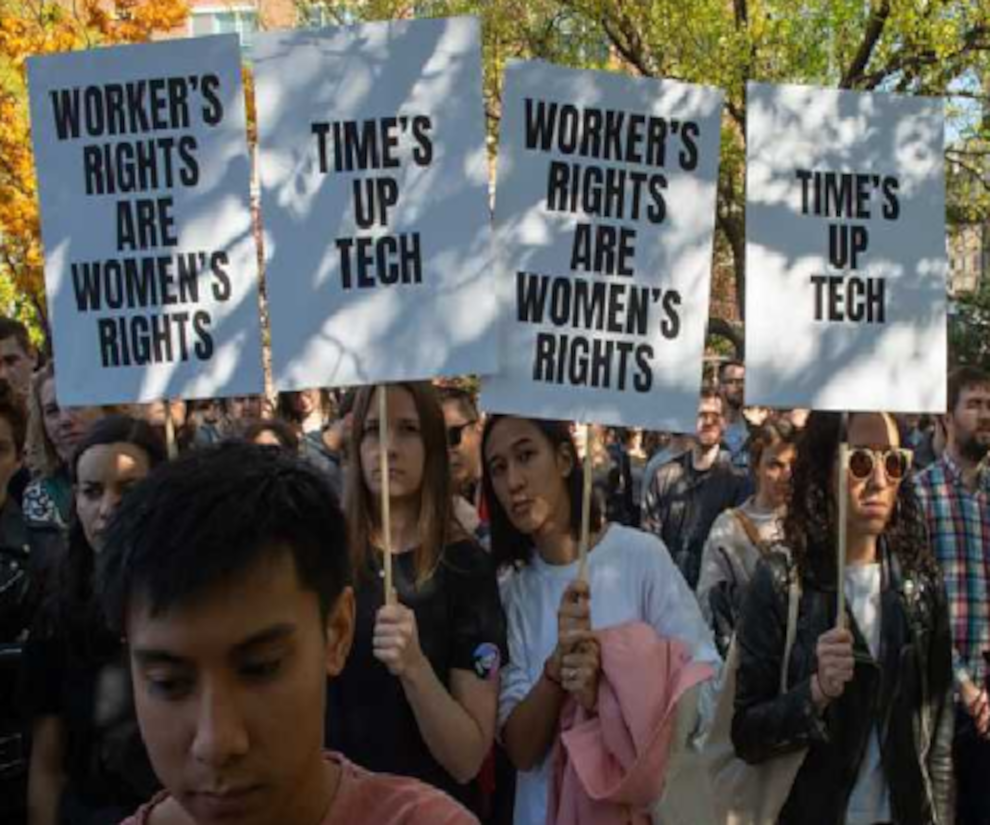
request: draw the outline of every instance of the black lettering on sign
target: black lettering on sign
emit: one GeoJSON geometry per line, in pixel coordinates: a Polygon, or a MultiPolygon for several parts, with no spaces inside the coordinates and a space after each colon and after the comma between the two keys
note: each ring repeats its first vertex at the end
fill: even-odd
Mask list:
{"type": "Polygon", "coordinates": [[[209,312],[200,310],[191,314],[185,311],[148,315],[143,314],[126,317],[101,318],[97,322],[97,336],[102,366],[106,368],[140,366],[155,364],[184,362],[194,359],[207,362],[213,355],[215,348],[211,327],[213,322],[209,312]]]}
{"type": "Polygon", "coordinates": [[[551,161],[548,167],[546,205],[548,211],[568,212],[608,219],[637,221],[644,217],[652,223],[659,224],[667,217],[664,191],[667,187],[667,178],[661,173],[646,173],[608,167],[586,166],[581,164],[551,161]]]}
{"type": "Polygon", "coordinates": [[[838,269],[859,269],[860,257],[867,250],[869,243],[869,236],[866,226],[830,223],[828,228],[829,246],[829,264],[838,269]]]}
{"type": "Polygon", "coordinates": [[[881,277],[871,277],[855,275],[848,276],[815,274],[810,278],[815,294],[815,321],[885,324],[885,279],[881,277]]]}
{"type": "Polygon", "coordinates": [[[572,104],[525,98],[524,103],[524,145],[528,151],[555,152],[561,155],[663,168],[668,162],[668,142],[672,138],[679,140],[677,164],[685,171],[693,170],[698,165],[699,124],[637,113],[592,107],[582,108],[572,104]]]}
{"type": "Polygon", "coordinates": [[[137,193],[162,188],[173,188],[177,181],[187,188],[198,184],[200,176],[199,164],[196,155],[198,144],[194,136],[184,135],[177,138],[166,136],[149,139],[103,144],[89,144],[82,149],[84,182],[86,195],[108,195],[137,193]]]}
{"type": "Polygon", "coordinates": [[[122,252],[144,250],[162,246],[177,246],[179,237],[175,234],[174,202],[172,197],[140,198],[132,200],[121,200],[116,204],[117,224],[117,250],[122,252]]]}
{"type": "Polygon", "coordinates": [[[901,212],[897,194],[900,185],[895,177],[868,173],[837,172],[805,169],[797,169],[795,175],[801,185],[801,210],[803,214],[820,217],[862,221],[874,218],[878,207],[880,215],[887,220],[896,220],[901,212]]]}
{"type": "Polygon", "coordinates": [[[571,269],[587,271],[607,275],[634,276],[633,259],[635,255],[636,230],[625,227],[579,223],[576,227],[572,248],[571,269]]]}
{"type": "Polygon", "coordinates": [[[390,169],[398,168],[401,164],[400,151],[405,136],[410,142],[410,157],[417,165],[428,166],[433,160],[432,121],[427,115],[395,116],[355,121],[316,122],[311,124],[311,132],[315,137],[318,168],[321,174],[390,169]]]}
{"type": "Polygon", "coordinates": [[[79,312],[100,312],[105,310],[142,309],[199,303],[201,279],[209,279],[215,301],[228,301],[233,293],[228,272],[229,262],[226,251],[199,251],[109,259],[85,262],[73,262],[70,267],[76,305],[79,312]]]}
{"type": "Polygon", "coordinates": [[[605,340],[578,335],[539,332],[536,337],[532,375],[534,381],[570,386],[623,391],[630,386],[638,393],[647,393],[653,386],[652,346],[626,341],[605,340]]]}
{"type": "Polygon", "coordinates": [[[404,233],[394,236],[339,238],[335,241],[340,260],[341,284],[343,289],[359,288],[363,289],[400,284],[418,284],[422,282],[422,257],[419,233],[404,233]]]}
{"type": "Polygon", "coordinates": [[[376,226],[383,227],[388,226],[389,210],[397,204],[399,195],[399,184],[394,178],[382,177],[356,178],[352,183],[355,224],[361,229],[368,229],[376,226]]]}
{"type": "Polygon", "coordinates": [[[61,141],[127,135],[138,135],[159,131],[187,129],[194,125],[193,108],[196,94],[201,98],[197,111],[207,125],[217,126],[223,118],[223,105],[219,95],[221,83],[215,74],[149,78],[125,82],[54,89],[49,92],[49,101],[57,138],[61,141]]]}

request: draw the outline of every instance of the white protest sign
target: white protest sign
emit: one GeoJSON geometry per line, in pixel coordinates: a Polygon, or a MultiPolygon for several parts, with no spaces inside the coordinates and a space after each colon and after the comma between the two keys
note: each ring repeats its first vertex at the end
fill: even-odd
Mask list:
{"type": "Polygon", "coordinates": [[[56,393],[62,405],[144,402],[167,397],[199,398],[257,393],[263,391],[257,253],[249,204],[250,173],[238,41],[234,35],[133,46],[96,49],[29,59],[28,69],[33,140],[42,214],[46,285],[56,367],[56,393]]]}
{"type": "Polygon", "coordinates": [[[501,372],[482,383],[482,405],[489,411],[693,432],[695,428],[708,310],[720,137],[721,93],[714,89],[599,72],[572,70],[539,63],[514,63],[506,71],[498,164],[495,223],[502,319],[501,372]]]}
{"type": "Polygon", "coordinates": [[[496,369],[495,302],[491,269],[491,238],[479,26],[472,17],[440,20],[378,23],[316,31],[273,32],[257,36],[254,47],[266,276],[271,321],[273,374],[279,390],[409,380],[496,369]]]}
{"type": "Polygon", "coordinates": [[[943,101],[805,87],[749,84],[747,106],[746,403],[840,411],[944,412],[946,401],[946,259],[943,163],[943,101]]]}

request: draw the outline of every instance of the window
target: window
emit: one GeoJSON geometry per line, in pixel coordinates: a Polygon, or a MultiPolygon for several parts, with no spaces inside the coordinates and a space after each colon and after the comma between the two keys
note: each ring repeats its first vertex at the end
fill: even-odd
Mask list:
{"type": "Polygon", "coordinates": [[[359,22],[352,9],[346,8],[331,8],[337,4],[329,0],[310,0],[306,2],[298,3],[300,26],[306,28],[323,28],[359,22]]]}
{"type": "Polygon", "coordinates": [[[192,9],[190,17],[191,34],[195,36],[234,33],[239,36],[242,52],[250,52],[254,35],[258,29],[258,12],[256,8],[243,6],[217,6],[192,9]]]}

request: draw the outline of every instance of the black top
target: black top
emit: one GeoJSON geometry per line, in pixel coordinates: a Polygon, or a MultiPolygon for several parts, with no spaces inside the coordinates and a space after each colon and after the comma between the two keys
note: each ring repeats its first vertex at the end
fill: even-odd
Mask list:
{"type": "MultiPolygon", "coordinates": [[[[356,587],[357,614],[354,643],[343,673],[329,684],[326,744],[367,769],[418,778],[450,794],[468,807],[477,810],[478,796],[477,781],[460,786],[429,752],[398,678],[373,656],[372,643],[376,614],[384,604],[384,583],[379,570],[365,570],[356,587]]],[[[492,678],[507,657],[504,614],[501,607],[494,564],[488,554],[473,542],[463,541],[447,545],[435,573],[417,589],[415,585],[414,554],[409,552],[394,556],[393,582],[401,602],[415,612],[421,647],[440,681],[449,689],[451,669],[473,671],[481,678],[492,678]]]]}
{"type": "Polygon", "coordinates": [[[115,824],[132,813],[160,787],[154,775],[137,727],[127,661],[122,643],[105,629],[75,628],[68,633],[48,615],[33,629],[25,648],[21,688],[22,704],[32,719],[56,715],[64,725],[66,749],[64,765],[67,781],[59,807],[60,823],[115,824]]]}
{"type": "Polygon", "coordinates": [[[752,481],[747,475],[733,467],[729,453],[723,450],[709,470],[699,470],[694,467],[692,449],[660,466],[652,479],[644,479],[645,485],[641,528],[660,536],[691,589],[697,588],[704,545],[714,521],[720,513],[742,504],[752,492],[752,481]]]}

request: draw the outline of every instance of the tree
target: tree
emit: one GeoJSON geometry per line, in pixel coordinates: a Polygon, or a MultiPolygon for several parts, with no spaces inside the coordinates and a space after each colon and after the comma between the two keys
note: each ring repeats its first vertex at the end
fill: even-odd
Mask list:
{"type": "Polygon", "coordinates": [[[0,312],[12,311],[36,329],[47,329],[39,212],[27,106],[26,58],[32,56],[114,44],[144,42],[157,34],[168,33],[183,23],[189,13],[186,0],[76,0],[72,2],[54,2],[42,0],[0,0],[0,305],[0,312]]]}
{"type": "Polygon", "coordinates": [[[990,4],[983,0],[763,0],[563,0],[460,0],[323,2],[308,0],[308,5],[321,5],[341,22],[397,16],[436,16],[461,13],[477,13],[483,20],[487,110],[494,126],[498,120],[502,69],[507,58],[541,58],[565,65],[593,68],[613,67],[641,75],[719,86],[726,92],[717,215],[716,280],[733,292],[738,316],[742,318],[745,280],[744,178],[747,81],[802,83],[866,91],[879,90],[918,95],[948,95],[957,140],[947,152],[957,174],[951,176],[950,216],[986,221],[990,215],[990,180],[985,172],[990,133],[990,4]]]}

